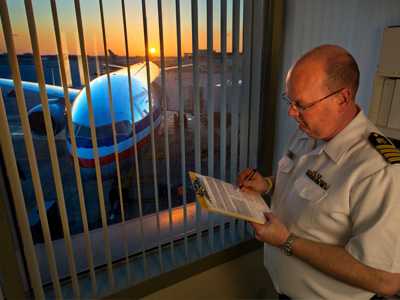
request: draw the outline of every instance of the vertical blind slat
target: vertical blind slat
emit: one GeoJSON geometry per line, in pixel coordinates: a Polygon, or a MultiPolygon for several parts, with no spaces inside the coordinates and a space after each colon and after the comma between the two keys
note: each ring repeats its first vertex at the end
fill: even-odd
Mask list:
{"type": "Polygon", "coordinates": [[[66,210],[63,188],[58,158],[55,141],[53,128],[49,108],[44,75],[40,52],[40,48],[37,35],[36,26],[31,0],[25,0],[25,7],[29,30],[37,79],[40,91],[40,98],[43,109],[43,113],[47,138],[49,148],[51,165],[54,182],[56,190],[56,197],[61,220],[64,239],[65,240],[67,257],[70,275],[72,280],[72,285],[75,297],[80,298],[80,290],[76,271],[75,258],[73,251],[68,218],[66,210]]]}
{"type": "Polygon", "coordinates": [[[253,26],[253,35],[252,58],[252,66],[251,97],[250,101],[251,105],[251,115],[253,116],[250,121],[250,134],[249,165],[254,168],[257,167],[257,157],[259,133],[259,115],[260,108],[261,72],[262,70],[260,62],[262,59],[263,31],[264,19],[265,19],[264,12],[265,10],[264,5],[268,5],[261,0],[256,0],[254,3],[254,19],[253,24],[263,24],[260,26],[253,26]]]}
{"type": "MultiPolygon", "coordinates": [[[[32,237],[23,193],[13,146],[5,108],[1,88],[0,91],[0,136],[2,137],[1,148],[3,155],[6,168],[6,172],[9,179],[13,184],[10,185],[10,188],[15,209],[17,219],[21,235],[25,257],[29,257],[30,259],[26,261],[29,273],[29,277],[33,287],[33,291],[36,299],[44,299],[44,293],[39,268],[32,237]]],[[[0,285],[0,299],[3,299],[1,288],[0,285]]]]}
{"type": "Polygon", "coordinates": [[[180,1],[181,0],[176,0],[176,17],[177,39],[177,51],[178,73],[178,88],[179,110],[179,118],[180,140],[181,164],[181,172],[183,196],[183,204],[184,226],[184,240],[185,258],[187,262],[189,258],[188,248],[187,227],[187,202],[186,179],[186,157],[185,134],[185,120],[184,101],[182,89],[182,72],[181,33],[180,1]]]}
{"type": "MultiPolygon", "coordinates": [[[[220,111],[221,109],[220,132],[220,155],[220,165],[221,179],[226,181],[226,152],[227,142],[226,138],[227,132],[227,89],[226,85],[227,53],[227,0],[221,0],[221,55],[222,59],[221,64],[222,64],[221,81],[221,104],[220,111]]],[[[220,226],[221,241],[223,248],[225,243],[225,237],[224,230],[225,218],[222,216],[220,226]]]]}
{"type": "MultiPolygon", "coordinates": [[[[208,86],[207,91],[207,100],[208,128],[208,175],[212,177],[214,176],[214,79],[213,72],[214,66],[213,62],[214,58],[213,43],[213,0],[207,0],[207,70],[208,68],[207,77],[207,82],[208,86]]],[[[209,241],[210,249],[214,252],[214,229],[213,231],[214,223],[214,218],[213,214],[208,214],[208,223],[209,241]]]]}
{"type": "MultiPolygon", "coordinates": [[[[243,10],[244,10],[243,23],[243,33],[242,37],[243,43],[243,49],[242,80],[242,84],[241,99],[250,99],[250,83],[251,51],[251,47],[252,39],[251,41],[252,25],[252,9],[253,1],[244,1],[244,5],[243,10]]],[[[239,162],[240,170],[242,170],[247,167],[248,163],[248,148],[249,126],[249,101],[240,101],[240,158],[239,162]]]]}
{"type": "Polygon", "coordinates": [[[158,248],[159,260],[161,271],[163,271],[163,259],[161,253],[160,230],[159,200],[158,185],[157,180],[157,168],[156,161],[155,144],[154,121],[153,116],[154,118],[153,102],[151,90],[150,73],[149,55],[147,22],[146,1],[142,0],[142,10],[143,20],[144,38],[145,50],[146,70],[148,91],[149,109],[150,118],[151,136],[152,161],[153,171],[154,190],[155,198],[156,212],[156,216],[158,239],[158,248]]]}
{"type": "Polygon", "coordinates": [[[68,91],[68,78],[67,76],[65,62],[63,58],[65,53],[62,46],[62,40],[59,23],[56,4],[55,0],[51,0],[51,6],[53,21],[53,25],[55,32],[60,71],[61,80],[64,92],[68,130],[70,135],[71,143],[71,152],[73,159],[74,168],[79,199],[80,208],[85,239],[85,249],[88,262],[93,294],[95,295],[97,290],[97,284],[94,269],[93,256],[88,224],[86,206],[84,197],[83,188],[79,164],[77,154],[77,146],[72,121],[72,109],[68,91]]]}
{"type": "Polygon", "coordinates": [[[112,266],[112,257],[110,244],[108,227],[104,195],[102,179],[100,167],[97,139],[95,125],[93,108],[91,94],[90,83],[85,43],[83,29],[80,2],[79,0],[74,0],[76,17],[79,39],[80,51],[82,58],[83,71],[85,88],[86,88],[86,95],[89,113],[89,121],[93,147],[93,151],[95,163],[95,168],[98,191],[99,203],[104,237],[107,266],[108,277],[110,285],[113,288],[115,284],[112,266]]]}
{"type": "MultiPolygon", "coordinates": [[[[129,257],[127,237],[125,217],[125,211],[122,190],[122,186],[120,166],[119,153],[115,121],[115,112],[113,106],[113,102],[111,80],[110,76],[109,67],[108,57],[107,55],[105,62],[107,81],[107,85],[109,105],[110,108],[111,122],[113,143],[116,167],[118,190],[118,195],[119,199],[121,216],[123,244],[124,250],[126,269],[127,276],[129,282],[131,279],[131,274],[129,264],[129,257]]],[[[107,39],[104,21],[104,13],[102,5],[102,1],[100,0],[100,8],[101,22],[103,42],[103,50],[105,54],[107,51],[107,39]]],[[[122,0],[123,13],[124,12],[124,4],[122,0]]],[[[123,18],[125,15],[124,13],[123,18]]]]}
{"type": "Polygon", "coordinates": [[[231,152],[230,175],[230,181],[234,182],[237,175],[238,147],[238,133],[239,117],[238,119],[239,111],[239,101],[238,97],[240,92],[240,87],[238,83],[239,79],[240,66],[239,47],[239,40],[240,18],[240,0],[233,0],[232,13],[232,32],[233,30],[232,38],[232,52],[233,58],[232,67],[233,65],[232,83],[233,95],[231,105],[231,140],[230,147],[231,152]]]}
{"type": "Polygon", "coordinates": [[[213,0],[207,0],[207,85],[207,104],[208,126],[208,176],[214,176],[214,81],[213,70],[214,66],[213,59],[214,61],[213,40],[213,0]]]}
{"type": "MultiPolygon", "coordinates": [[[[239,49],[239,40],[240,18],[240,0],[234,0],[232,8],[232,29],[233,33],[232,38],[232,53],[233,57],[232,66],[232,87],[233,95],[231,101],[231,110],[230,114],[231,118],[231,132],[230,149],[231,153],[230,172],[230,181],[234,183],[237,175],[238,155],[238,144],[239,122],[239,96],[240,92],[239,79],[240,64],[239,49]]],[[[230,231],[232,239],[236,232],[235,223],[237,221],[231,218],[230,225],[230,231]]]]}
{"type": "Polygon", "coordinates": [[[199,70],[198,47],[198,0],[191,0],[191,11],[192,33],[192,51],[193,73],[193,96],[192,96],[194,112],[194,131],[195,147],[194,151],[195,169],[197,173],[201,173],[201,147],[200,143],[201,135],[200,128],[201,124],[200,113],[201,113],[199,91],[199,70]]]}
{"type": "MultiPolygon", "coordinates": [[[[126,61],[128,78],[129,98],[130,104],[130,108],[132,120],[132,134],[134,153],[134,166],[136,173],[136,183],[138,199],[139,215],[140,228],[141,240],[141,249],[145,276],[147,276],[148,272],[147,260],[145,252],[144,235],[143,213],[142,204],[142,199],[140,178],[139,163],[138,157],[137,142],[136,130],[135,125],[134,106],[134,102],[132,90],[132,82],[130,65],[129,56],[129,49],[127,29],[126,20],[126,11],[127,10],[123,9],[123,13],[124,23],[123,21],[124,33],[125,57],[126,61]]],[[[106,53],[106,57],[108,61],[108,56],[106,53]]],[[[108,52],[104,49],[105,53],[108,52]]]]}
{"type": "MultiPolygon", "coordinates": [[[[250,99],[250,77],[251,55],[251,39],[252,17],[252,1],[244,1],[243,6],[243,32],[242,39],[243,43],[242,64],[242,82],[241,99],[250,99]]],[[[239,172],[249,165],[248,164],[249,119],[249,111],[250,101],[240,101],[240,127],[239,131],[240,135],[240,145],[239,172]]],[[[242,221],[239,221],[239,230],[240,236],[243,240],[245,233],[245,226],[246,222],[242,221]]]]}
{"type": "Polygon", "coordinates": [[[173,229],[172,209],[171,196],[171,189],[170,166],[169,138],[167,107],[166,92],[166,79],[165,66],[164,43],[163,21],[162,8],[162,0],[157,0],[158,14],[159,31],[160,51],[161,75],[161,88],[162,106],[164,121],[164,145],[166,158],[166,168],[167,186],[168,208],[169,226],[169,230],[171,238],[170,244],[171,250],[171,254],[173,265],[175,260],[174,250],[173,229]]]}
{"type": "Polygon", "coordinates": [[[13,38],[13,34],[6,1],[0,1],[1,9],[1,17],[4,35],[6,42],[8,57],[15,89],[17,105],[23,131],[24,140],[28,157],[28,161],[31,172],[33,186],[39,214],[40,223],[41,223],[50,272],[56,298],[62,298],[61,286],[58,277],[57,265],[56,262],[50,234],[48,219],[47,217],[43,194],[33,142],[31,130],[28,117],[25,99],[23,91],[16,52],[13,38]]]}
{"type": "MultiPolygon", "coordinates": [[[[197,0],[191,0],[191,10],[192,32],[192,51],[193,73],[193,87],[192,98],[194,110],[194,145],[194,151],[195,169],[197,173],[201,173],[201,142],[200,144],[201,135],[200,137],[201,131],[200,129],[201,125],[201,118],[199,90],[199,72],[198,49],[198,4],[197,0]]],[[[197,250],[200,256],[202,255],[202,245],[200,223],[201,216],[202,212],[199,204],[196,200],[196,230],[197,250]]]]}

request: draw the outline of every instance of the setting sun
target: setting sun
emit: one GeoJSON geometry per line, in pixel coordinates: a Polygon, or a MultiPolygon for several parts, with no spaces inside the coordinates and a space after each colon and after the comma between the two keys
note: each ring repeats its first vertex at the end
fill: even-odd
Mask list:
{"type": "Polygon", "coordinates": [[[155,47],[151,47],[149,50],[149,53],[153,55],[154,54],[156,53],[156,48],[155,47]]]}

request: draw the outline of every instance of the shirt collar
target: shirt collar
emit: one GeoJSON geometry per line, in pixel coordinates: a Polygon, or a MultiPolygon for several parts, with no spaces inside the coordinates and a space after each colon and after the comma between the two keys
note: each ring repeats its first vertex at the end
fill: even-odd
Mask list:
{"type": "Polygon", "coordinates": [[[324,150],[327,155],[336,163],[338,163],[343,154],[352,146],[362,138],[364,137],[366,130],[368,126],[368,120],[361,109],[354,119],[341,131],[332,139],[324,145],[324,150]]]}
{"type": "Polygon", "coordinates": [[[308,139],[310,138],[305,132],[300,129],[300,127],[298,127],[299,133],[299,139],[308,139]]]}

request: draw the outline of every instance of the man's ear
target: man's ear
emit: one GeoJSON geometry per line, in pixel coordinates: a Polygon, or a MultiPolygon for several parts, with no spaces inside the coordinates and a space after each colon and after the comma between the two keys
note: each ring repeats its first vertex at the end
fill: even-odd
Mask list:
{"type": "Polygon", "coordinates": [[[338,104],[342,107],[344,108],[351,100],[351,96],[352,94],[349,88],[344,88],[339,94],[338,104]]]}

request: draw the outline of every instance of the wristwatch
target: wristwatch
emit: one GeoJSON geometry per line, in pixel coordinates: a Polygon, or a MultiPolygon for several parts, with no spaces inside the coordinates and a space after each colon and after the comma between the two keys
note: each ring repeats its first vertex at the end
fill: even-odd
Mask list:
{"type": "Polygon", "coordinates": [[[265,191],[260,195],[265,196],[270,196],[273,186],[273,183],[270,177],[264,177],[264,179],[266,182],[267,186],[268,186],[266,191],[265,191]]]}
{"type": "Polygon", "coordinates": [[[292,251],[292,245],[293,243],[297,238],[298,237],[291,233],[285,242],[282,246],[282,249],[284,253],[288,256],[291,256],[293,254],[292,251]]]}

